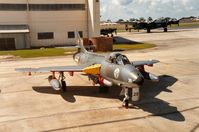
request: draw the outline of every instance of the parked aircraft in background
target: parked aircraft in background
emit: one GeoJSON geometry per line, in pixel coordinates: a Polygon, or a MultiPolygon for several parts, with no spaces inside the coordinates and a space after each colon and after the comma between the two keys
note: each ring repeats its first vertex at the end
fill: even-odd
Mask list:
{"type": "Polygon", "coordinates": [[[106,29],[101,29],[100,32],[101,35],[109,37],[110,34],[112,38],[114,35],[113,34],[114,32],[116,36],[117,34],[117,28],[104,28],[106,29]]]}
{"type": "Polygon", "coordinates": [[[100,28],[100,33],[101,35],[109,37],[109,34],[112,38],[114,35],[113,34],[114,32],[116,36],[117,32],[117,26],[118,24],[117,23],[109,22],[104,22],[100,24],[101,30],[100,28]]]}
{"type": "Polygon", "coordinates": [[[166,31],[167,33],[168,29],[167,27],[172,25],[173,24],[177,24],[179,27],[179,20],[178,20],[174,18],[168,18],[170,17],[162,18],[164,17],[157,19],[153,21],[145,22],[130,22],[126,23],[126,30],[130,30],[129,31],[132,29],[138,30],[138,31],[143,29],[148,31],[146,32],[149,33],[150,33],[152,29],[163,28],[165,33],[166,31]],[[128,25],[132,25],[132,28],[129,28],[128,25]]]}
{"type": "Polygon", "coordinates": [[[115,52],[108,54],[110,55],[105,56],[93,53],[94,52],[89,52],[84,48],[82,39],[81,39],[78,34],[79,42],[79,46],[78,52],[74,54],[73,58],[75,62],[77,62],[78,66],[62,66],[52,67],[30,68],[17,68],[16,71],[23,72],[28,72],[30,76],[32,72],[48,72],[52,74],[48,77],[48,80],[50,84],[54,90],[59,90],[65,92],[66,92],[67,87],[66,85],[64,72],[68,72],[70,76],[73,76],[75,72],[81,72],[87,75],[94,85],[107,86],[112,86],[117,85],[121,87],[122,87],[121,94],[125,95],[124,96],[123,102],[123,106],[128,107],[129,103],[129,98],[130,100],[128,89],[132,89],[132,101],[139,101],[140,97],[140,88],[143,84],[145,79],[151,80],[154,81],[159,81],[158,77],[150,73],[146,72],[144,66],[153,66],[153,64],[160,62],[157,60],[135,61],[129,61],[129,59],[124,55],[120,53],[115,52]],[[59,78],[56,77],[56,73],[59,74],[59,78]]]}

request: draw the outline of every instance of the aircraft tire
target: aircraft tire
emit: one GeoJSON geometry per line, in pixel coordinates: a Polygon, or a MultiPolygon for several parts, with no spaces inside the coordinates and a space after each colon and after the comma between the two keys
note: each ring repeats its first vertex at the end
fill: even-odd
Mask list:
{"type": "Polygon", "coordinates": [[[65,93],[67,89],[66,84],[66,82],[65,81],[61,81],[61,89],[63,93],[65,93]]]}
{"type": "Polygon", "coordinates": [[[129,100],[125,100],[124,103],[124,107],[127,108],[129,107],[129,100]]]}
{"type": "Polygon", "coordinates": [[[147,29],[147,33],[150,33],[152,31],[149,29],[147,29]]]}
{"type": "Polygon", "coordinates": [[[164,28],[164,32],[167,32],[169,30],[166,28],[164,28]]]}

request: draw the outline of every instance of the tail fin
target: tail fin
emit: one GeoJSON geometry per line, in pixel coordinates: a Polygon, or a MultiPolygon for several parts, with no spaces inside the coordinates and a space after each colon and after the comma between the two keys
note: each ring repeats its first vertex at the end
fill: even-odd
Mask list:
{"type": "Polygon", "coordinates": [[[80,36],[78,32],[76,31],[77,36],[78,40],[78,47],[79,47],[81,52],[87,52],[87,51],[84,46],[83,41],[83,40],[80,36]]]}

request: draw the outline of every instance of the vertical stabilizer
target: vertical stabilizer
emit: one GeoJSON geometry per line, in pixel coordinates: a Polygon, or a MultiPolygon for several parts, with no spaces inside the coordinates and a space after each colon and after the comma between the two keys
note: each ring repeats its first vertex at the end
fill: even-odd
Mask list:
{"type": "Polygon", "coordinates": [[[77,36],[78,40],[78,45],[80,49],[81,52],[87,52],[87,51],[84,46],[83,41],[83,40],[80,36],[78,32],[76,31],[77,36]]]}

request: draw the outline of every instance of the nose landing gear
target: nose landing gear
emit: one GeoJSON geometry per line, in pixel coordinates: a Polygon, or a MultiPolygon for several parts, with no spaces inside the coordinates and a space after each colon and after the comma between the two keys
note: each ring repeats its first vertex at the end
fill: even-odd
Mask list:
{"type": "MultiPolygon", "coordinates": [[[[124,92],[124,96],[125,96],[123,100],[123,105],[122,106],[128,109],[129,107],[129,102],[130,96],[129,98],[130,91],[129,93],[129,88],[126,88],[126,87],[122,89],[121,93],[121,95],[123,91],[124,92]]],[[[132,88],[132,98],[131,96],[132,103],[137,103],[135,102],[139,101],[140,97],[139,91],[139,87],[135,88],[132,88]]]]}
{"type": "Polygon", "coordinates": [[[128,88],[123,88],[124,90],[124,94],[125,96],[123,100],[123,105],[122,106],[128,109],[129,105],[129,101],[128,88]]]}

